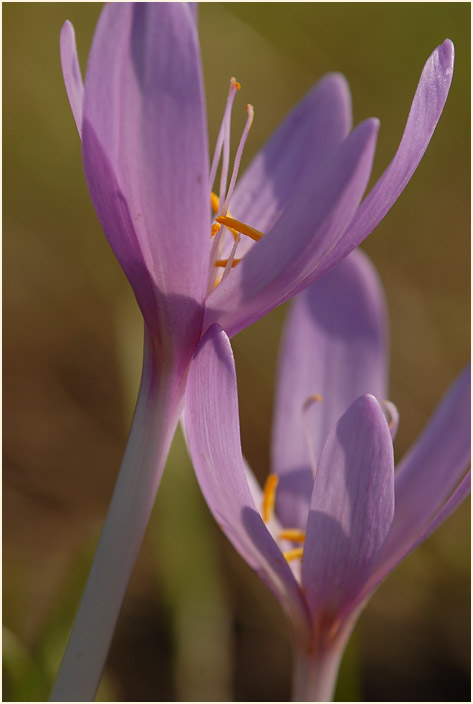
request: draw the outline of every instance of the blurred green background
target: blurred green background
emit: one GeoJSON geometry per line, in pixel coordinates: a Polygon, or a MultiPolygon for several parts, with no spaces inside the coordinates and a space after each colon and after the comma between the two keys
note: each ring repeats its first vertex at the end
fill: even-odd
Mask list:
{"type": "MultiPolygon", "coordinates": [[[[46,700],[87,573],[123,453],[139,381],[142,323],[130,290],[98,224],[83,179],[79,141],[62,82],[58,45],[59,29],[66,18],[74,22],[83,72],[100,3],[7,3],[3,5],[4,285],[4,637],[4,701],[46,700]]],[[[432,50],[448,36],[456,44],[456,64],[451,94],[432,143],[404,195],[364,245],[384,279],[391,318],[391,397],[402,413],[395,454],[400,458],[422,428],[441,395],[469,358],[469,203],[470,8],[469,3],[203,3],[199,23],[206,85],[211,146],[215,140],[231,75],[243,84],[234,113],[234,139],[239,138],[247,101],[255,105],[255,121],[244,156],[244,166],[291,107],[324,72],[337,69],[346,75],[352,88],[355,123],[369,116],[378,116],[382,123],[373,175],[380,175],[396,150],[422,66],[432,50]]],[[[147,535],[128,591],[99,694],[100,700],[286,700],[290,697],[291,649],[289,629],[279,606],[220,533],[203,502],[179,436],[174,445],[147,535]]],[[[360,620],[342,668],[338,700],[469,701],[469,508],[465,504],[432,539],[415,552],[380,588],[360,620]]],[[[282,307],[233,340],[238,369],[243,448],[252,468],[263,481],[269,469],[269,445],[277,350],[287,307],[282,307]]]]}

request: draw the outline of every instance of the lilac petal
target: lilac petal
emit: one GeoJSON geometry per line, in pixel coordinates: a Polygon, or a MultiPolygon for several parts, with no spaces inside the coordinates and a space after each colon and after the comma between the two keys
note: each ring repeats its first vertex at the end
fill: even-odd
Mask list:
{"type": "Polygon", "coordinates": [[[80,136],[82,129],[82,109],[84,88],[78,59],[74,27],[71,22],[67,20],[62,27],[60,35],[60,50],[62,70],[66,89],[74,119],[80,136]]]}
{"type": "Polygon", "coordinates": [[[394,511],[394,467],[392,441],[387,423],[380,405],[373,396],[365,395],[356,400],[345,413],[328,436],[317,471],[308,521],[302,568],[302,581],[314,615],[319,619],[331,621],[341,618],[354,606],[361,591],[376,562],[376,558],[390,529],[394,511]]]}
{"type": "Polygon", "coordinates": [[[412,549],[428,538],[460,505],[470,493],[471,489],[471,471],[469,470],[460,483],[445,503],[426,527],[423,532],[418,538],[412,549]]]}
{"type": "Polygon", "coordinates": [[[191,15],[196,23],[197,23],[198,19],[198,3],[196,2],[189,2],[187,3],[191,12],[191,15]]]}
{"type": "Polygon", "coordinates": [[[213,326],[202,339],[190,368],[186,392],[185,426],[189,450],[202,492],[217,522],[237,550],[273,592],[295,621],[303,628],[307,620],[306,607],[299,588],[289,566],[265,525],[255,505],[245,472],[245,465],[241,450],[236,377],[233,355],[228,338],[218,326],[213,326]]]}
{"type": "Polygon", "coordinates": [[[409,114],[403,137],[394,158],[359,208],[344,235],[324,261],[318,275],[322,275],[331,268],[364,240],[376,227],[394,204],[414,173],[429,143],[445,105],[453,75],[454,55],[454,44],[448,38],[431,55],[424,66],[409,114]]]}
{"type": "Polygon", "coordinates": [[[360,201],[370,174],[374,152],[378,125],[377,120],[367,120],[356,128],[319,170],[314,182],[304,184],[269,234],[262,238],[225,280],[215,288],[208,298],[204,328],[217,321],[231,336],[261,317],[293,295],[294,290],[320,263],[346,228],[360,201]]]}
{"type": "Polygon", "coordinates": [[[293,304],[285,331],[279,366],[278,386],[272,444],[272,468],[279,476],[277,512],[284,524],[303,528],[307,518],[313,481],[306,439],[307,431],[317,466],[328,433],[355,399],[366,393],[374,394],[381,402],[386,396],[387,377],[386,312],[383,290],[377,273],[367,256],[360,251],[355,251],[325,277],[299,295],[293,304]],[[312,394],[321,394],[322,400],[303,412],[303,406],[312,394]]]}
{"type": "Polygon", "coordinates": [[[423,530],[412,543],[406,543],[396,552],[390,548],[389,537],[386,542],[375,571],[371,576],[364,588],[362,598],[367,598],[395,567],[411,552],[431,535],[460,505],[470,493],[471,489],[471,473],[469,470],[451,495],[423,530]]]}
{"type": "Polygon", "coordinates": [[[470,459],[470,366],[462,373],[449,390],[419,439],[400,464],[396,476],[395,486],[396,494],[396,511],[391,533],[383,551],[383,561],[396,564],[398,555],[404,556],[418,544],[420,535],[424,535],[427,528],[464,475],[470,459]]]}
{"type": "MultiPolygon", "coordinates": [[[[291,112],[259,152],[237,184],[230,206],[231,215],[263,232],[268,232],[308,178],[312,178],[322,162],[347,136],[351,128],[351,102],[348,84],[342,75],[334,73],[323,76],[291,112]]],[[[240,247],[239,255],[244,251],[240,247]]]]}
{"type": "Polygon", "coordinates": [[[208,197],[208,164],[206,124],[198,38],[194,19],[187,3],[109,3],[104,9],[99,19],[90,54],[85,84],[83,125],[83,153],[86,178],[94,205],[108,239],[132,285],[144,313],[155,305],[156,320],[148,314],[148,324],[170,355],[176,350],[183,356],[182,364],[186,364],[200,334],[203,301],[207,286],[210,240],[210,219],[208,197]]]}

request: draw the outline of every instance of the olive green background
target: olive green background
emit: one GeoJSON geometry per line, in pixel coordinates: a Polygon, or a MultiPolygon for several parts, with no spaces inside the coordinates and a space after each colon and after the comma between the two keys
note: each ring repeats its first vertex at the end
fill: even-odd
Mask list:
{"type": "MultiPolygon", "coordinates": [[[[133,296],[97,222],[83,178],[79,140],[62,83],[58,45],[60,27],[66,18],[74,22],[83,72],[100,3],[5,3],[3,7],[4,283],[4,664],[4,701],[46,700],[83,586],[126,443],[140,372],[141,320],[133,296]]],[[[441,396],[469,358],[469,166],[470,8],[468,3],[202,3],[199,16],[211,145],[215,140],[231,75],[243,84],[234,109],[233,136],[237,142],[245,117],[244,104],[255,105],[255,121],[244,155],[243,167],[295,102],[327,70],[343,71],[351,85],[355,123],[372,115],[381,119],[374,176],[381,174],[397,148],[422,66],[432,50],[448,36],[456,44],[456,64],[450,96],[431,145],[405,193],[363,247],[372,257],[384,281],[391,319],[391,397],[402,415],[395,451],[399,459],[415,439],[441,396]]],[[[290,696],[291,648],[289,629],[279,605],[219,532],[202,499],[180,438],[174,444],[146,538],[124,603],[99,696],[103,700],[286,700],[290,696]]],[[[343,665],[338,700],[469,701],[469,506],[465,505],[436,534],[391,575],[374,596],[361,618],[343,665]]],[[[234,338],[244,453],[262,481],[269,470],[269,447],[277,351],[287,305],[234,338]]]]}

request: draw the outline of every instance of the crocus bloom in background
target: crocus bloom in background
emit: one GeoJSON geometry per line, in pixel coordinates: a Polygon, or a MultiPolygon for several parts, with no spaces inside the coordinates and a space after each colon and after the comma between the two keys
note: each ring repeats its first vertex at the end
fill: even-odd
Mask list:
{"type": "Polygon", "coordinates": [[[373,230],[403,190],[425,151],[444,106],[453,72],[453,45],[447,40],[431,55],[422,74],[396,157],[360,206],[370,174],[378,126],[377,120],[368,119],[351,132],[351,105],[347,83],[339,74],[327,74],[303,99],[252,162],[240,181],[236,181],[241,154],[254,113],[248,105],[248,119],[230,176],[230,115],[239,84],[232,79],[213,163],[209,169],[204,93],[194,6],[187,3],[111,3],[105,6],[96,28],[83,86],[72,25],[67,21],[61,32],[61,59],[67,92],[81,139],[85,175],[93,204],[108,240],[132,286],[145,323],[144,361],[141,385],[127,448],[94,562],[53,694],[53,699],[91,700],[96,690],[124,593],[149,517],[171,441],[182,409],[188,366],[203,332],[217,322],[232,336],[323,275],[373,230]],[[221,157],[220,193],[210,194],[221,157]],[[211,219],[211,204],[217,217],[211,219]]]}
{"type": "Polygon", "coordinates": [[[237,550],[267,584],[286,611],[292,626],[295,646],[294,700],[331,701],[341,656],[356,619],[373,590],[398,563],[446,519],[470,491],[470,472],[466,473],[470,457],[470,370],[463,372],[446,395],[425,430],[394,473],[393,438],[397,425],[397,412],[392,403],[382,403],[386,397],[387,365],[384,301],[377,276],[367,257],[356,251],[318,283],[301,294],[293,305],[282,348],[272,447],[272,472],[262,492],[241,454],[235,369],[229,339],[217,325],[211,328],[202,340],[189,373],[186,396],[185,424],[192,461],[204,496],[216,519],[237,550]]]}

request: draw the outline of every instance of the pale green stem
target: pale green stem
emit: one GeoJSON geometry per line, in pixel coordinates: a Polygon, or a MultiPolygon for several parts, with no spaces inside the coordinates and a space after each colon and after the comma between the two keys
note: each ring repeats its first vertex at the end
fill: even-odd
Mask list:
{"type": "Polygon", "coordinates": [[[175,377],[171,374],[157,374],[150,357],[149,347],[145,344],[143,371],[139,394],[129,438],[110,506],[87,582],[51,697],[51,701],[93,701],[96,693],[126,589],[145,532],[170,446],[179,418],[182,402],[182,392],[174,388],[175,377]]]}

